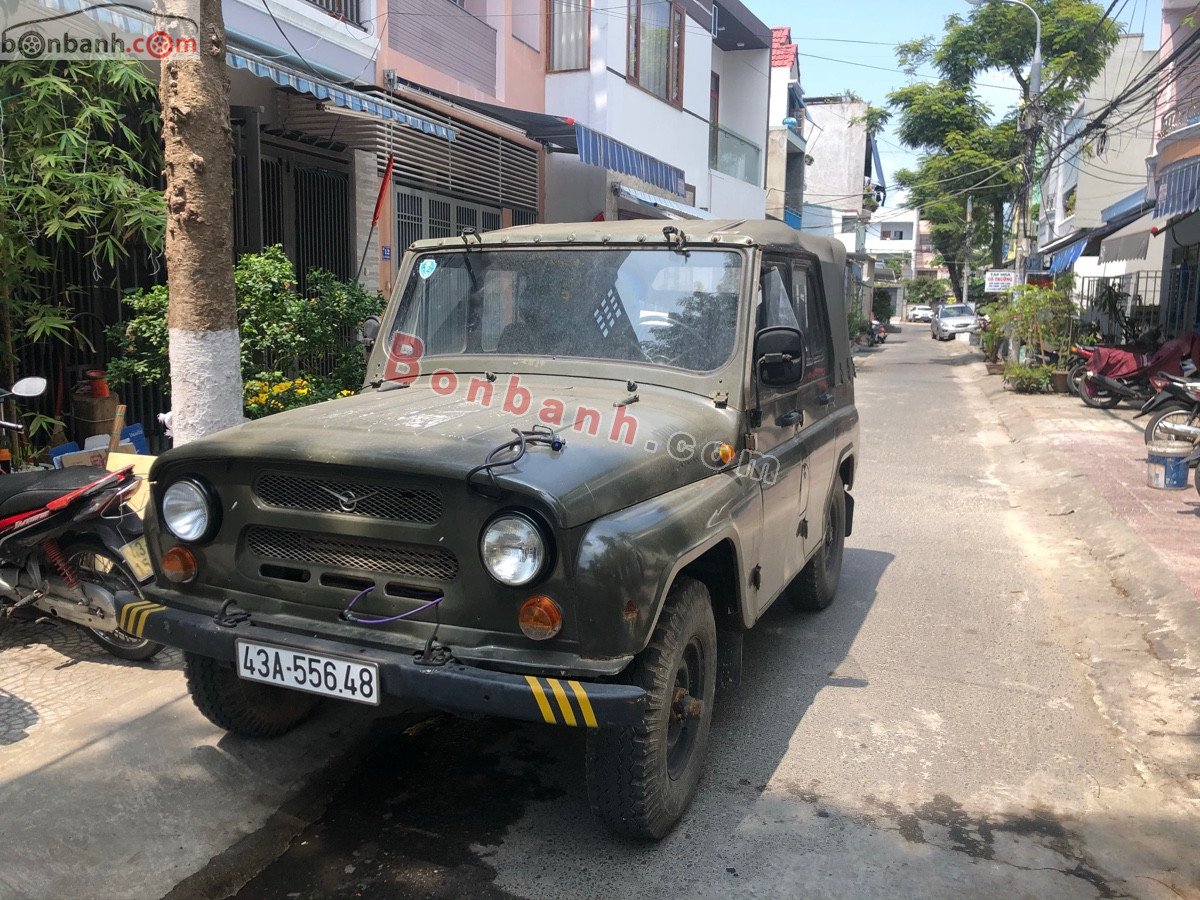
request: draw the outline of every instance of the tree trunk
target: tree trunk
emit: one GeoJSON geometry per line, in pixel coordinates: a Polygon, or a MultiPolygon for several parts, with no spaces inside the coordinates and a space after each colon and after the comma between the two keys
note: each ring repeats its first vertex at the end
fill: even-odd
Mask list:
{"type": "MultiPolygon", "coordinates": [[[[220,0],[160,0],[160,14],[168,21],[193,19],[198,25],[198,54],[194,57],[172,57],[162,62],[161,93],[167,213],[165,248],[170,302],[168,323],[174,441],[176,446],[243,422],[243,394],[233,275],[232,199],[232,141],[229,115],[225,36],[220,0]]],[[[187,36],[195,32],[185,24],[179,32],[187,36]]]]}
{"type": "Polygon", "coordinates": [[[1004,221],[1004,204],[1002,200],[992,200],[992,211],[993,223],[991,249],[992,263],[994,267],[1001,268],[1004,263],[1004,240],[1005,236],[1004,221]]]}

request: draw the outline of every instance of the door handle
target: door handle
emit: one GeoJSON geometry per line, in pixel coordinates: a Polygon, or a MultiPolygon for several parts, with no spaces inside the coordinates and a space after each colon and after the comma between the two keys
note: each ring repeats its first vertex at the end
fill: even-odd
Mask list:
{"type": "Polygon", "coordinates": [[[836,400],[835,395],[829,392],[825,392],[817,398],[819,405],[824,406],[829,406],[836,400]]]}
{"type": "Polygon", "coordinates": [[[794,409],[777,417],[775,423],[777,427],[787,427],[802,424],[803,418],[802,411],[794,409]]]}

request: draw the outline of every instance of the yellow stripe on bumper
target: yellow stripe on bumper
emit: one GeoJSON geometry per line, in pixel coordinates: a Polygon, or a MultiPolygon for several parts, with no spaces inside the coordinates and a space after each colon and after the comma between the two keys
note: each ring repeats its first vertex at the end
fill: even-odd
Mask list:
{"type": "Polygon", "coordinates": [[[577,724],[573,709],[561,684],[557,679],[548,679],[547,680],[555,696],[562,714],[564,723],[574,728],[577,724]]]}
{"type": "Polygon", "coordinates": [[[142,634],[146,621],[151,614],[167,609],[162,605],[152,603],[148,606],[140,609],[131,620],[133,623],[131,633],[140,638],[142,634]]]}
{"type": "Polygon", "coordinates": [[[544,690],[539,682],[534,676],[526,675],[525,678],[528,683],[539,708],[546,724],[557,724],[554,714],[544,690]]]}
{"type": "Polygon", "coordinates": [[[582,685],[577,681],[572,680],[567,682],[574,694],[586,726],[590,728],[594,728],[599,727],[589,699],[582,685]]]}
{"type": "Polygon", "coordinates": [[[151,601],[142,600],[134,603],[128,604],[122,609],[119,623],[119,627],[121,631],[131,632],[131,622],[137,612],[146,607],[156,605],[151,601]]]}

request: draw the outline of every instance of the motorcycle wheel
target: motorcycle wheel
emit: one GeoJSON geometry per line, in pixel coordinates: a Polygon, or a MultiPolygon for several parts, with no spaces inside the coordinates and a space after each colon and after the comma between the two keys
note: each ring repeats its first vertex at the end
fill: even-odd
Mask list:
{"type": "Polygon", "coordinates": [[[1176,424],[1194,426],[1200,425],[1200,410],[1196,406],[1180,404],[1164,408],[1151,417],[1145,428],[1145,443],[1149,444],[1153,441],[1182,441],[1188,443],[1196,443],[1190,439],[1159,431],[1160,426],[1165,422],[1176,424]]]}
{"type": "MultiPolygon", "coordinates": [[[[77,543],[66,548],[65,553],[70,565],[74,567],[81,579],[100,585],[112,591],[131,591],[144,598],[140,586],[118,554],[100,546],[88,543],[77,543]]],[[[91,628],[84,628],[94,641],[115,657],[130,661],[144,661],[150,659],[163,649],[162,644],[130,634],[119,629],[107,632],[91,628]]]]}
{"type": "Polygon", "coordinates": [[[1071,393],[1080,396],[1080,386],[1082,382],[1086,377],[1086,362],[1078,362],[1068,369],[1068,388],[1071,393]]]}
{"type": "Polygon", "coordinates": [[[1084,403],[1090,407],[1098,409],[1110,409],[1115,407],[1122,401],[1120,396],[1094,383],[1091,379],[1084,377],[1081,381],[1079,387],[1079,394],[1084,403]]]}

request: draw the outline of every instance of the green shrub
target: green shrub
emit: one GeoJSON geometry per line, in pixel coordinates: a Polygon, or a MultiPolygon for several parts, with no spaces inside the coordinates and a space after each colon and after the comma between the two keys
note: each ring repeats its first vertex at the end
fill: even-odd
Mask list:
{"type": "Polygon", "coordinates": [[[1031,366],[1010,361],[1003,370],[1003,379],[1012,390],[1019,393],[1039,393],[1047,391],[1050,387],[1053,368],[1047,365],[1031,366]]]}
{"type": "MultiPolygon", "coordinates": [[[[383,297],[369,294],[355,283],[341,281],[327,270],[309,270],[305,294],[299,293],[294,267],[280,246],[273,246],[257,254],[246,254],[238,261],[234,276],[241,341],[241,369],[246,388],[246,415],[251,418],[320,401],[360,388],[365,374],[365,359],[354,335],[363,320],[382,311],[383,297]]],[[[106,370],[113,384],[155,383],[169,393],[168,335],[167,328],[168,292],[163,285],[124,298],[132,317],[108,330],[108,337],[117,350],[106,370]]]]}

